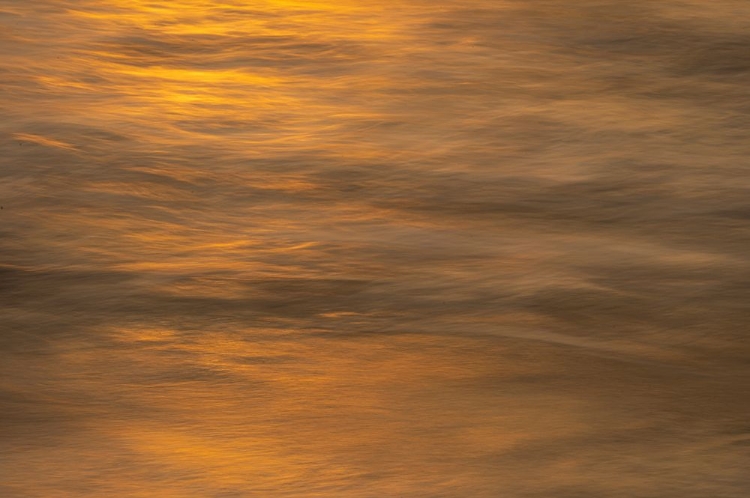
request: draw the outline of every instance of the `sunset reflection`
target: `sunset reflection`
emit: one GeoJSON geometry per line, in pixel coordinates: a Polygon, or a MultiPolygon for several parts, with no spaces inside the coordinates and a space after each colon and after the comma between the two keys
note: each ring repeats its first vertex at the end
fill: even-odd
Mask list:
{"type": "Polygon", "coordinates": [[[747,159],[750,8],[735,0],[643,2],[479,0],[308,1],[6,0],[0,4],[0,221],[0,476],[0,497],[574,497],[745,498],[748,494],[748,349],[744,336],[750,316],[747,159]]]}

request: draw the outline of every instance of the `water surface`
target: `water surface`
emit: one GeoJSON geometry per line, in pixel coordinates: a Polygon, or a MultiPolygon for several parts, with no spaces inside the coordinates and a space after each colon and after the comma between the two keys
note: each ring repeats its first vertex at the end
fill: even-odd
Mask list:
{"type": "Polygon", "coordinates": [[[233,1],[183,0],[0,0],[0,495],[7,497],[565,497],[744,498],[750,493],[748,324],[750,319],[750,5],[743,1],[495,0],[233,1]]]}

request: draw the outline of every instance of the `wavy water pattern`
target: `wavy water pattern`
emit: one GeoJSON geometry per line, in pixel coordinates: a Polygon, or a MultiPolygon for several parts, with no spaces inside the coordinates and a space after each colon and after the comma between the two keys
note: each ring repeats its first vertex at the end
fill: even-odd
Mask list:
{"type": "Polygon", "coordinates": [[[750,8],[745,1],[495,0],[171,0],[0,0],[0,495],[4,497],[572,497],[745,498],[748,494],[748,326],[750,322],[750,8]]]}

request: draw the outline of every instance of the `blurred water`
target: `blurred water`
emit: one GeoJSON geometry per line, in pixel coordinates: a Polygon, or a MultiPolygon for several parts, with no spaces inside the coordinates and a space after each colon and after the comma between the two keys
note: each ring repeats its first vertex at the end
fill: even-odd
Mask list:
{"type": "Polygon", "coordinates": [[[750,4],[742,0],[648,2],[636,0],[332,0],[223,1],[194,0],[0,0],[0,342],[0,496],[7,497],[680,497],[746,497],[750,493],[748,325],[750,321],[750,4]]]}

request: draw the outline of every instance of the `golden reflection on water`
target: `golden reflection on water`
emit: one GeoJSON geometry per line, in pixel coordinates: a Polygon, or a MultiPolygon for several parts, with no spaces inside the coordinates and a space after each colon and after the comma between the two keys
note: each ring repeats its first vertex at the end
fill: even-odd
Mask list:
{"type": "Polygon", "coordinates": [[[102,1],[0,2],[0,268],[0,448],[0,496],[331,497],[747,497],[747,311],[750,243],[747,170],[750,19],[742,2],[505,1],[102,1]]]}

